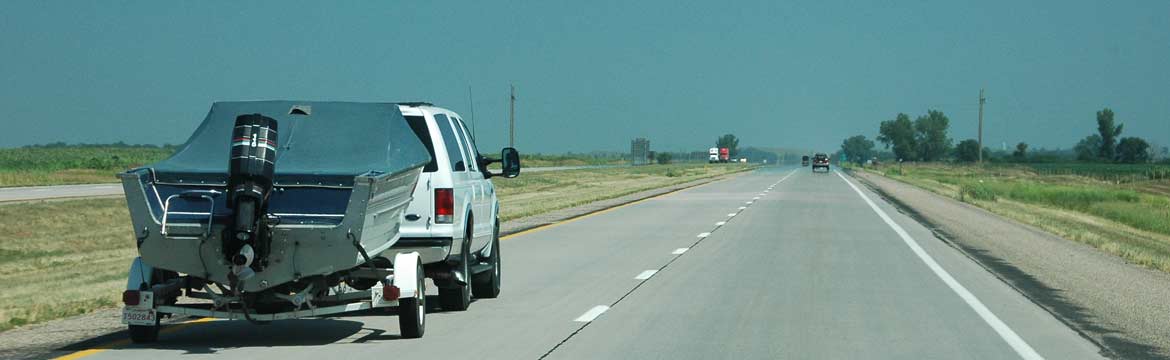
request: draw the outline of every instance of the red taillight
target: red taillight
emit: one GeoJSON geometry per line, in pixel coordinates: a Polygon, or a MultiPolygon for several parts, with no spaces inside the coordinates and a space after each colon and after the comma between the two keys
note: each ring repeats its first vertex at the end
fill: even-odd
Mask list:
{"type": "Polygon", "coordinates": [[[122,300],[125,305],[130,306],[135,306],[139,305],[140,299],[140,295],[139,291],[133,290],[125,290],[122,295],[122,300]]]}
{"type": "Polygon", "coordinates": [[[387,301],[391,301],[398,300],[401,294],[400,290],[398,287],[391,284],[383,284],[383,300],[387,301]]]}
{"type": "Polygon", "coordinates": [[[449,224],[453,222],[454,204],[453,189],[449,188],[439,188],[434,190],[435,216],[435,222],[440,223],[449,224]]]}

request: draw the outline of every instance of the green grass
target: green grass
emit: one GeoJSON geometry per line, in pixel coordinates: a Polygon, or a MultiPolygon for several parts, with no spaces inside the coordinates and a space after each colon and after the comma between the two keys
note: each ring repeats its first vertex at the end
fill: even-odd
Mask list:
{"type": "Polygon", "coordinates": [[[0,187],[117,182],[114,175],[118,172],[158,161],[168,157],[175,149],[168,147],[113,145],[80,145],[70,146],[61,145],[57,146],[0,149],[0,187]]]}
{"type": "Polygon", "coordinates": [[[509,220],[625,195],[641,191],[683,183],[703,178],[721,175],[749,169],[749,166],[734,164],[673,164],[669,165],[654,165],[529,173],[513,179],[494,181],[501,204],[501,220],[509,220]]]}
{"type": "MultiPolygon", "coordinates": [[[[58,145],[0,149],[0,187],[102,183],[116,182],[115,173],[163,160],[174,152],[175,148],[171,146],[162,147],[122,145],[58,145]]],[[[589,154],[536,154],[521,154],[521,163],[526,167],[584,166],[597,165],[625,165],[629,162],[616,154],[593,155],[589,154]]]]}
{"type": "MultiPolygon", "coordinates": [[[[0,331],[18,326],[87,313],[97,309],[117,306],[126,281],[126,272],[132,259],[137,256],[127,208],[124,199],[81,199],[74,200],[0,204],[0,290],[0,331]]],[[[494,180],[501,202],[501,219],[508,220],[621,196],[636,192],[744,170],[751,167],[735,164],[713,165],[659,165],[529,173],[513,179],[494,180]]]]}
{"type": "MultiPolygon", "coordinates": [[[[1170,194],[1164,190],[1170,188],[1170,179],[1156,177],[1122,182],[1111,180],[1106,172],[1089,172],[1130,167],[1129,173],[1139,173],[1146,165],[1070,164],[1069,168],[1080,169],[1081,173],[1061,171],[1038,171],[1030,165],[1009,166],[995,165],[985,167],[935,164],[888,165],[866,170],[893,178],[982,207],[991,211],[1041,228],[1061,236],[1086,243],[1135,263],[1170,272],[1170,194]]],[[[1045,164],[1048,168],[1059,169],[1057,165],[1045,164]]]]}
{"type": "Polygon", "coordinates": [[[629,164],[629,160],[624,159],[616,155],[609,155],[605,156],[584,154],[542,154],[538,153],[528,154],[521,153],[521,164],[526,167],[548,167],[571,166],[613,165],[622,165],[629,164]]]}
{"type": "Polygon", "coordinates": [[[1170,179],[1170,165],[1154,164],[1119,164],[1097,163],[1043,163],[1026,165],[1039,175],[1049,176],[1056,175],[1072,175],[1091,178],[1103,181],[1108,181],[1116,183],[1124,183],[1151,180],[1170,179]]]}
{"type": "Polygon", "coordinates": [[[130,228],[128,212],[123,199],[92,199],[0,205],[0,290],[0,329],[85,313],[94,309],[115,305],[125,285],[125,272],[136,253],[130,228]]]}

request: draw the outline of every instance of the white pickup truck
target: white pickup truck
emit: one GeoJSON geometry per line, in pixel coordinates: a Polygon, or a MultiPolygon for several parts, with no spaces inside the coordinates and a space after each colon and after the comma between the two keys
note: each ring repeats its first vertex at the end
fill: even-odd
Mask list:
{"type": "Polygon", "coordinates": [[[500,292],[501,273],[499,239],[499,204],[493,184],[489,179],[498,176],[509,178],[517,176],[520,170],[519,155],[514,148],[503,148],[500,160],[488,159],[479,154],[473,137],[458,113],[426,103],[399,103],[400,110],[413,130],[431,154],[433,160],[425,166],[413,192],[413,200],[404,212],[399,241],[377,261],[387,261],[397,253],[419,252],[426,274],[439,289],[440,306],[447,311],[464,311],[470,306],[472,296],[479,298],[495,298],[500,292]],[[493,162],[501,162],[502,173],[492,173],[486,168],[493,162]]]}

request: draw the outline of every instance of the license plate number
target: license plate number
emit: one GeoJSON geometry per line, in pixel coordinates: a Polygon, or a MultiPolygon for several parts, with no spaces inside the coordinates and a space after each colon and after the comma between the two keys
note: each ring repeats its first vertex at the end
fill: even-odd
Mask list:
{"type": "Polygon", "coordinates": [[[137,309],[125,308],[123,311],[123,323],[133,325],[145,325],[152,326],[156,324],[157,311],[153,309],[137,309]]]}

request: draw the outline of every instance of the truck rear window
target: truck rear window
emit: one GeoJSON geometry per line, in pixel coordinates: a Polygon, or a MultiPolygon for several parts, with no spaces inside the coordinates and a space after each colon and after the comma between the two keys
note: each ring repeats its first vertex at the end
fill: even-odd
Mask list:
{"type": "Polygon", "coordinates": [[[419,138],[426,148],[430,155],[431,159],[424,167],[423,172],[433,172],[437,171],[437,164],[435,160],[435,156],[434,147],[429,132],[425,118],[421,116],[405,116],[406,119],[409,125],[417,137],[419,138]]]}

